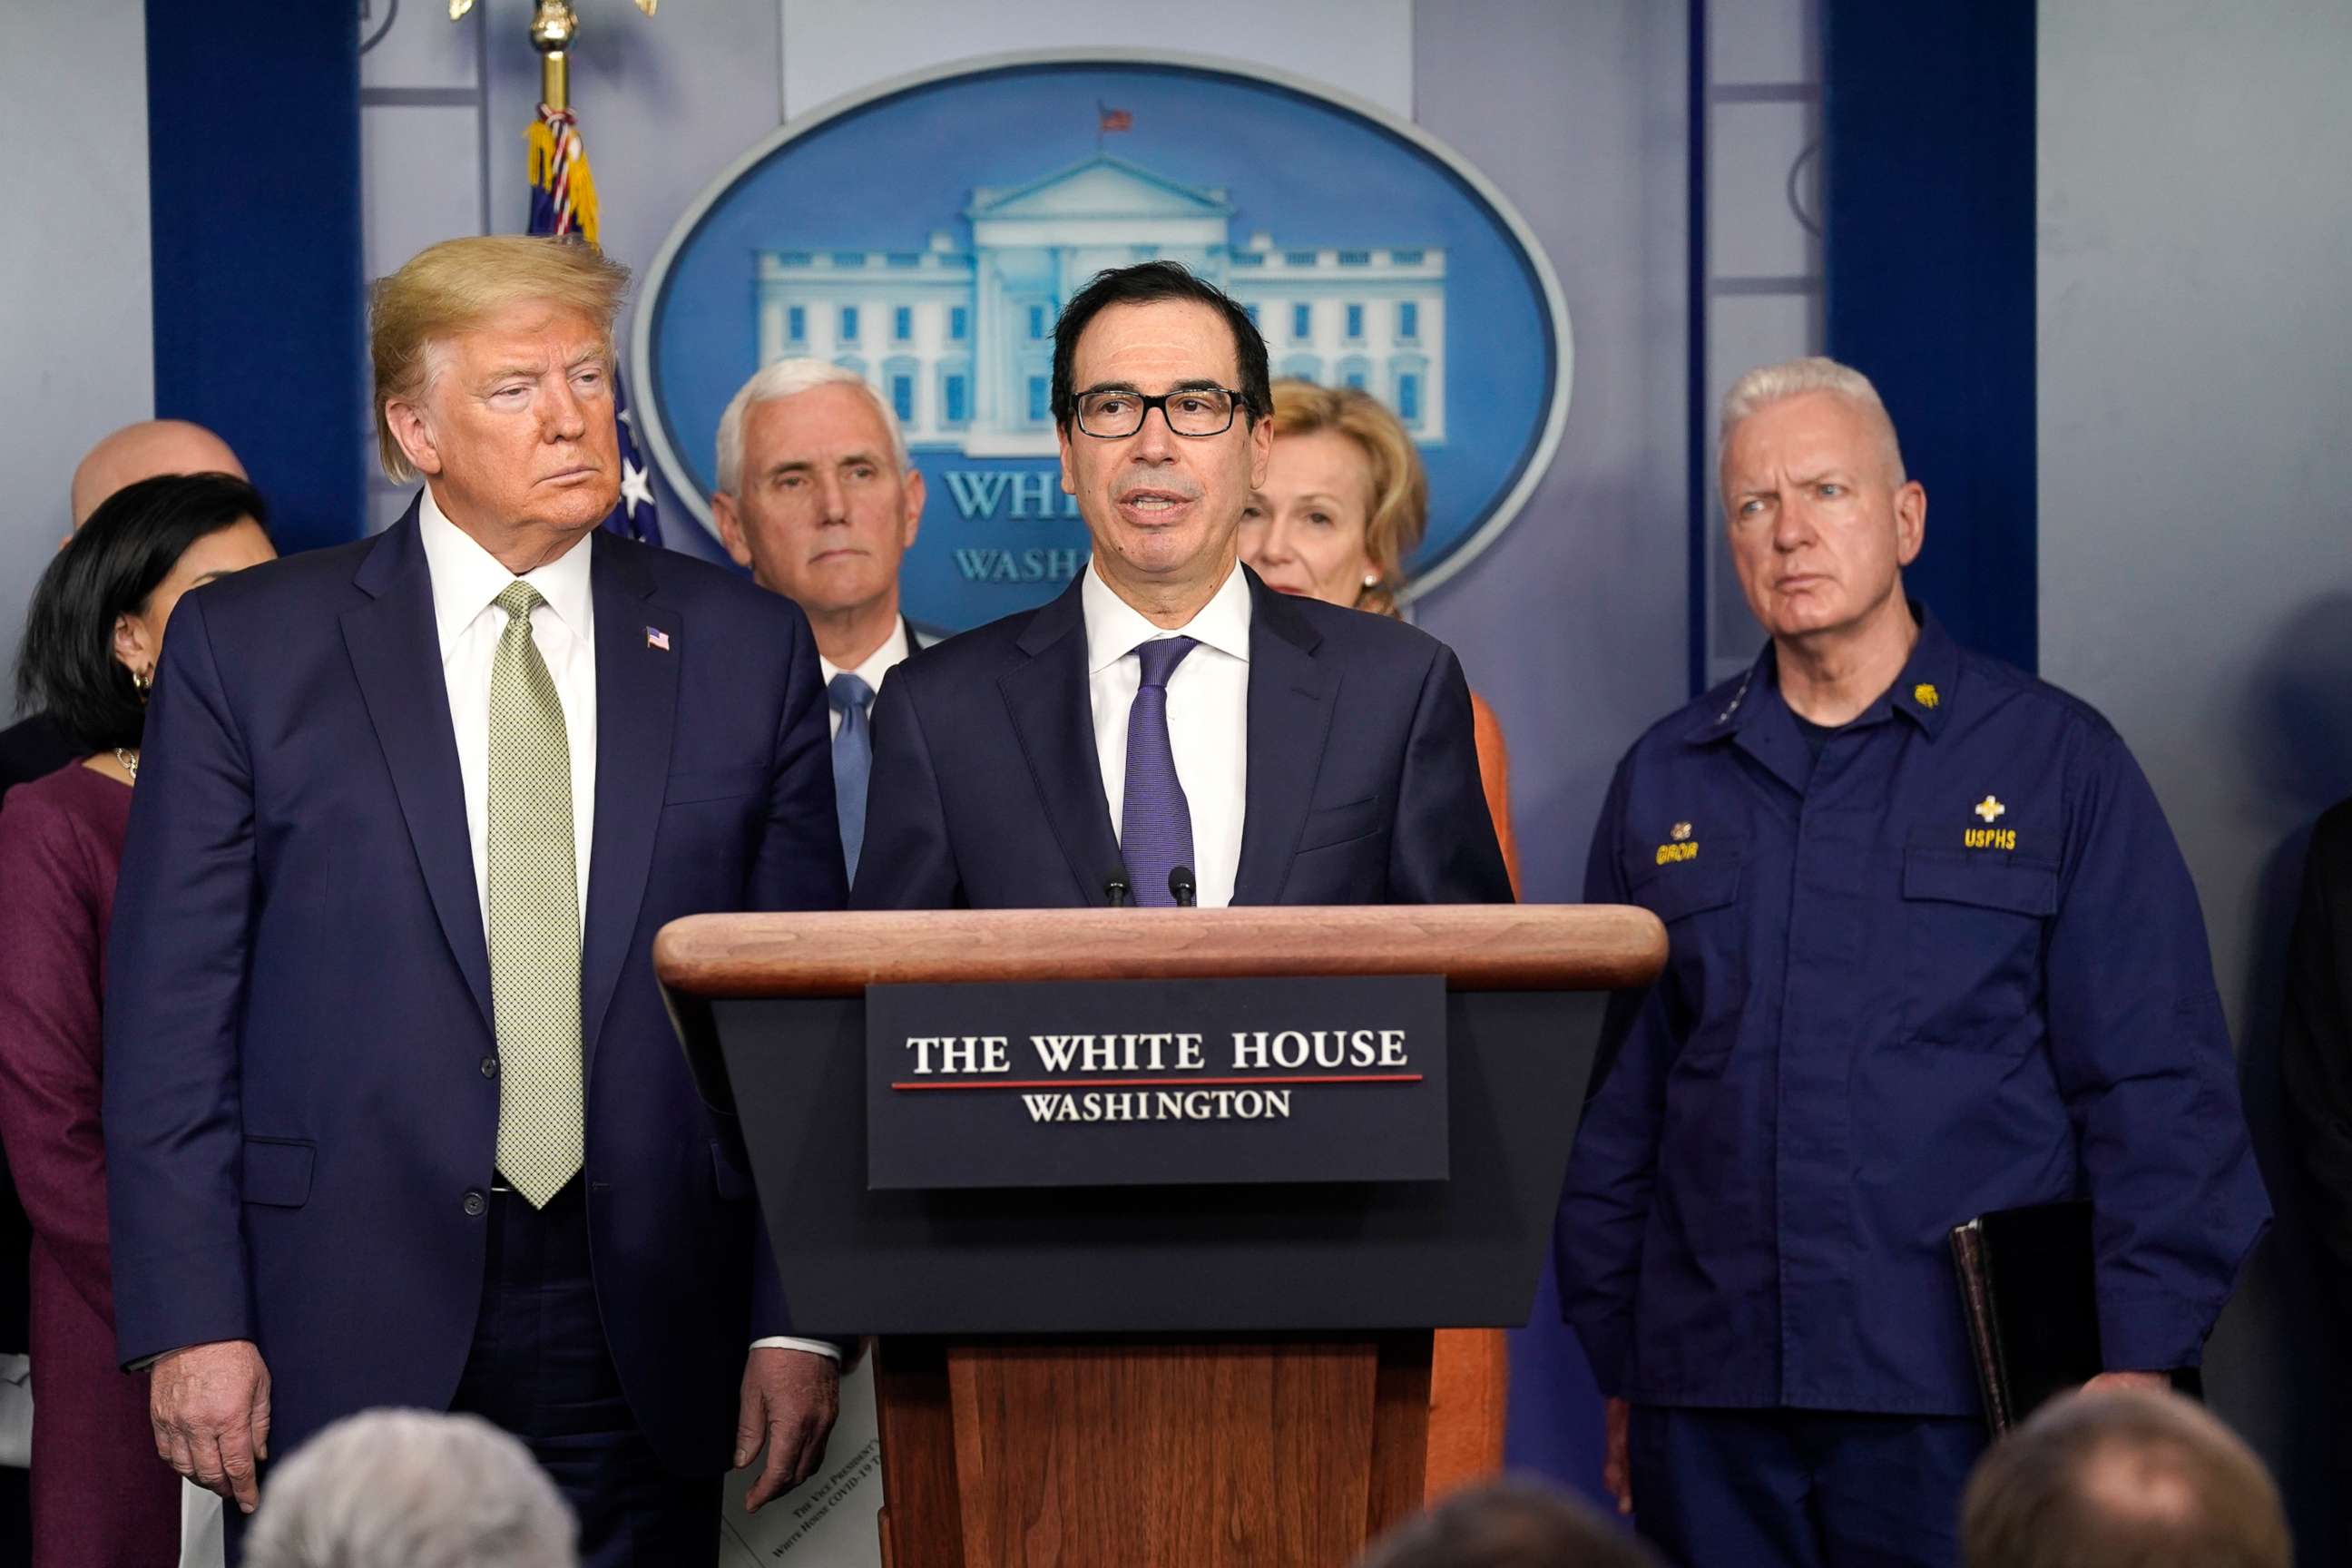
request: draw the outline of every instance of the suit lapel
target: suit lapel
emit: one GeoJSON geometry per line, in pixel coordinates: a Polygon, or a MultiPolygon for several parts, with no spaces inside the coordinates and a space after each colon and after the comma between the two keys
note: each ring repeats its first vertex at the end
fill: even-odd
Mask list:
{"type": "Polygon", "coordinates": [[[601,1028],[628,954],[645,894],[667,778],[676,715],[678,666],[686,656],[686,628],[677,612],[653,597],[655,584],[630,545],[600,530],[592,538],[592,597],[594,607],[597,726],[595,804],[582,966],[583,1065],[592,1069],[601,1028]],[[667,647],[657,647],[648,631],[667,633],[667,647]]]}
{"type": "Polygon", "coordinates": [[[371,599],[341,616],[342,634],[374,731],[386,761],[427,889],[448,945],[480,1009],[486,1026],[492,1024],[488,958],[454,732],[440,660],[430,578],[418,530],[417,510],[414,503],[405,516],[367,552],[353,581],[371,599]]]}
{"type": "Polygon", "coordinates": [[[1247,708],[1247,760],[1244,829],[1233,899],[1234,905],[1271,905],[1278,898],[1291,864],[1324,756],[1339,681],[1337,673],[1327,673],[1313,656],[1320,634],[1281,595],[1267,589],[1244,566],[1253,597],[1247,708]]]}
{"type": "Polygon", "coordinates": [[[1036,613],[1016,646],[1028,658],[1000,674],[998,685],[1042,800],[1045,816],[1074,875],[1076,906],[1099,904],[1105,882],[1122,864],[1103,788],[1091,711],[1081,598],[1081,581],[1036,613]]]}

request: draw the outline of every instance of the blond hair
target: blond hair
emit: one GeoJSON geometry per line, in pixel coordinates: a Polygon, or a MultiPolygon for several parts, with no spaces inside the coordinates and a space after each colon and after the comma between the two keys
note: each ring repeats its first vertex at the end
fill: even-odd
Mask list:
{"type": "Polygon", "coordinates": [[[1330,431],[1349,437],[1365,453],[1372,500],[1366,521],[1366,547],[1379,579],[1363,589],[1355,607],[1392,616],[1398,615],[1397,597],[1403,585],[1403,559],[1422,540],[1427,525],[1427,479],[1419,453],[1397,416],[1367,392],[1349,386],[1327,387],[1296,378],[1282,378],[1271,384],[1275,438],[1330,431]]]}
{"type": "Polygon", "coordinates": [[[394,483],[411,482],[417,474],[394,433],[386,412],[390,402],[421,400],[438,369],[440,350],[448,341],[514,304],[535,300],[583,314],[594,322],[603,337],[608,366],[614,359],[613,331],[629,276],[628,269],[576,239],[490,235],[453,239],[430,246],[373,287],[370,309],[374,420],[383,469],[394,483]]]}

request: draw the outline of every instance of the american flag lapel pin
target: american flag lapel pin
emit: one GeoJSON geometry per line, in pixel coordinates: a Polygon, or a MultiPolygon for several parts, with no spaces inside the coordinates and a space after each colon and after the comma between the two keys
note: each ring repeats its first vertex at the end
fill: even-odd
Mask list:
{"type": "Polygon", "coordinates": [[[671,650],[671,640],[668,633],[661,629],[649,626],[645,628],[646,643],[649,648],[666,652],[671,650]]]}

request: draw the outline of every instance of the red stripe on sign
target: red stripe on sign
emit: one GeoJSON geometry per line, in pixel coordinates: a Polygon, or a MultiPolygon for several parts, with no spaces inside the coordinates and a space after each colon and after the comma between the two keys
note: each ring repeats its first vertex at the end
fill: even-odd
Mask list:
{"type": "Polygon", "coordinates": [[[1423,1074],[1389,1075],[1261,1076],[1222,1078],[1020,1080],[966,1080],[951,1082],[894,1081],[890,1086],[894,1090],[1074,1089],[1090,1089],[1107,1087],[1138,1087],[1172,1089],[1209,1086],[1285,1084],[1407,1083],[1423,1081],[1423,1074]]]}

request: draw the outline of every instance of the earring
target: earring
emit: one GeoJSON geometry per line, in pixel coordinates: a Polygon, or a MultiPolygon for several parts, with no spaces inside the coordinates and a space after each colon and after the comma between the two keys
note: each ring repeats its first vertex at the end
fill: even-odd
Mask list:
{"type": "Polygon", "coordinates": [[[1378,587],[1382,580],[1379,572],[1369,571],[1363,575],[1362,585],[1364,589],[1369,590],[1378,587]]]}
{"type": "Polygon", "coordinates": [[[144,705],[147,701],[153,684],[153,671],[152,666],[145,669],[132,671],[131,679],[141,703],[144,705]]]}

